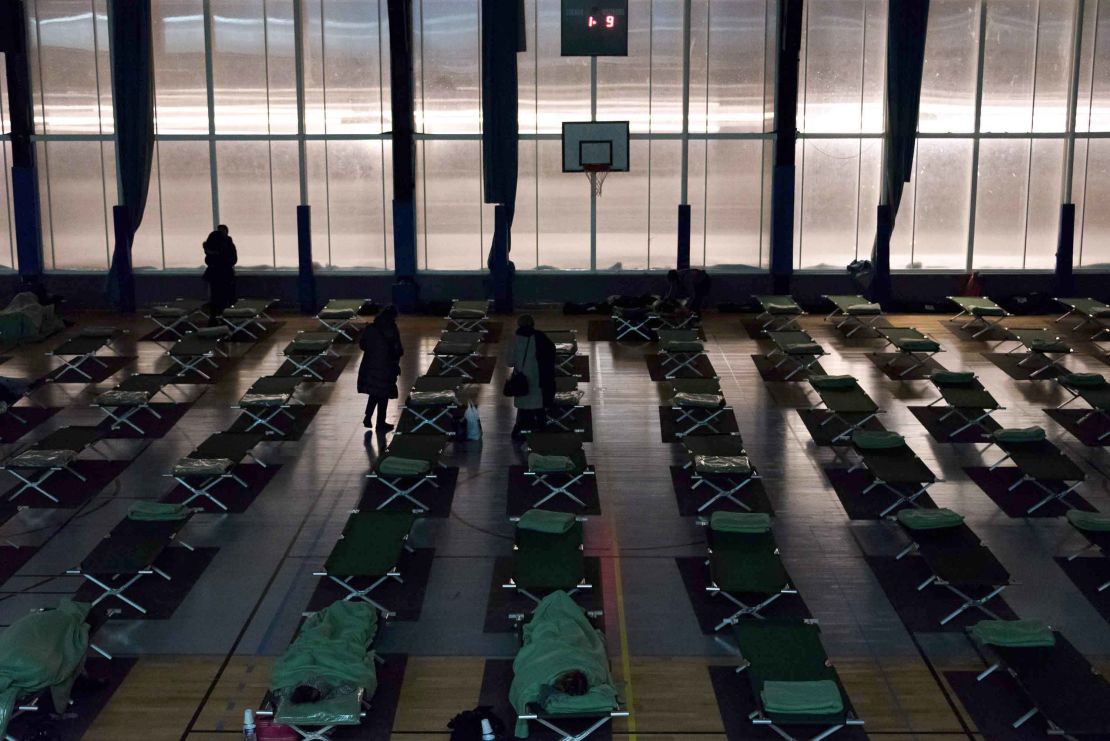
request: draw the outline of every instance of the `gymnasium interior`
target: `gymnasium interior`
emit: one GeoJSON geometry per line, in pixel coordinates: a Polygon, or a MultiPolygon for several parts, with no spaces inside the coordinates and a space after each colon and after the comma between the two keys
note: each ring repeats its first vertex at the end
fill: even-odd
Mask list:
{"type": "Polygon", "coordinates": [[[400,739],[928,741],[1110,738],[1110,225],[1110,60],[1110,0],[0,0],[0,737],[5,741],[400,739]]]}

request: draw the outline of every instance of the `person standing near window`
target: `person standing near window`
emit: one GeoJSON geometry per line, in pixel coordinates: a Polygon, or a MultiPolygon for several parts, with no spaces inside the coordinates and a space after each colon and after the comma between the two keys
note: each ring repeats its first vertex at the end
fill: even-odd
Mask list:
{"type": "Polygon", "coordinates": [[[511,368],[527,377],[527,393],[513,398],[514,405],[517,410],[517,419],[511,434],[514,440],[522,440],[525,432],[542,429],[547,423],[546,409],[554,404],[555,392],[555,368],[556,362],[554,345],[545,333],[535,328],[535,323],[532,315],[524,314],[519,317],[514,343],[511,368]]]}
{"type": "Polygon", "coordinates": [[[203,245],[206,268],[202,277],[209,285],[210,304],[213,320],[236,301],[236,289],[235,266],[237,262],[237,251],[227,226],[220,224],[217,229],[209,234],[203,245]]]}
{"type": "Polygon", "coordinates": [[[359,345],[364,354],[358,372],[357,391],[368,396],[363,422],[366,429],[372,429],[376,418],[378,433],[384,434],[395,428],[385,420],[389,400],[398,398],[397,380],[400,372],[399,362],[404,352],[396,320],[397,312],[393,306],[385,306],[371,324],[365,327],[360,335],[359,345]]]}

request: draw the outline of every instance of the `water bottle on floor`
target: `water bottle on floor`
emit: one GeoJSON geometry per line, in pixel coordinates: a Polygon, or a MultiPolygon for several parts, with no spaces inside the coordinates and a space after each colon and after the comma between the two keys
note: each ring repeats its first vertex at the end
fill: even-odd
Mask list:
{"type": "Polygon", "coordinates": [[[243,735],[244,741],[257,741],[256,726],[253,711],[249,708],[244,710],[243,717],[243,735]]]}
{"type": "Polygon", "coordinates": [[[496,738],[491,724],[488,719],[481,719],[482,741],[495,741],[496,738]]]}

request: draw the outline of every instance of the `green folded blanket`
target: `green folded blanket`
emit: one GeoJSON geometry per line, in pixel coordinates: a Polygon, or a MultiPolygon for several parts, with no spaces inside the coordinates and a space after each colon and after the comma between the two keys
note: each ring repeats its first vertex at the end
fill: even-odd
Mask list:
{"type": "Polygon", "coordinates": [[[971,314],[978,317],[995,316],[1005,316],[1005,310],[997,306],[975,306],[970,309],[971,314]]]}
{"type": "Polygon", "coordinates": [[[180,521],[189,517],[189,509],[183,504],[175,504],[143,500],[139,500],[130,506],[127,517],[131,520],[142,521],[180,521]]]}
{"type": "Polygon", "coordinates": [[[573,459],[567,456],[555,455],[547,455],[533,452],[528,454],[528,467],[530,471],[537,473],[569,473],[575,471],[577,467],[573,459]]]}
{"type": "Polygon", "coordinates": [[[799,314],[803,310],[795,303],[773,302],[764,302],[763,307],[766,312],[772,314],[799,314]]]}
{"type": "Polygon", "coordinates": [[[537,509],[531,509],[522,514],[517,524],[518,529],[529,530],[543,533],[560,534],[568,532],[574,525],[576,520],[574,514],[537,509]]]}
{"type": "Polygon", "coordinates": [[[1067,520],[1075,527],[1080,530],[1095,532],[1105,532],[1110,531],[1110,515],[1095,512],[1091,512],[1076,510],[1069,510],[1066,514],[1067,520]]]}
{"type": "Polygon", "coordinates": [[[1106,378],[1100,374],[1094,373],[1070,373],[1060,378],[1061,383],[1078,388],[1098,388],[1106,385],[1106,378]]]}
{"type": "Polygon", "coordinates": [[[1024,443],[1039,442],[1045,440],[1046,436],[1045,432],[1041,427],[1033,427],[1024,428],[1005,428],[994,431],[991,435],[991,439],[997,443],[1024,443]]]}
{"type": "Polygon", "coordinates": [[[844,708],[839,686],[832,680],[798,681],[778,681],[768,680],[763,683],[761,698],[764,711],[769,714],[796,715],[829,715],[842,713],[844,708]]]}
{"type": "Polygon", "coordinates": [[[848,306],[844,310],[846,314],[853,315],[882,315],[882,310],[881,305],[877,303],[861,303],[848,306]]]}
{"type": "Polygon", "coordinates": [[[771,516],[766,513],[749,513],[722,511],[717,511],[711,515],[709,524],[712,531],[756,534],[771,531],[771,516]]]}
{"type": "Polygon", "coordinates": [[[783,345],[783,349],[787,354],[794,355],[820,355],[824,354],[823,348],[820,344],[813,342],[801,342],[783,345]]]}
{"type": "Polygon", "coordinates": [[[970,385],[974,383],[976,379],[975,373],[971,372],[938,371],[932,374],[930,378],[936,385],[970,385]]]}
{"type": "Polygon", "coordinates": [[[906,444],[903,436],[896,432],[883,430],[856,430],[852,436],[852,443],[861,450],[888,450],[902,447],[906,444]]]}
{"type": "Polygon", "coordinates": [[[937,341],[925,338],[900,339],[894,343],[899,349],[909,352],[936,352],[940,350],[940,346],[937,341]]]}
{"type": "Polygon", "coordinates": [[[969,632],[984,644],[1005,647],[1052,647],[1055,643],[1055,635],[1049,626],[1038,620],[985,620],[969,628],[969,632]]]}
{"type": "Polygon", "coordinates": [[[749,475],[754,470],[747,455],[727,456],[714,456],[696,455],[694,459],[694,467],[696,472],[700,474],[726,474],[749,475]]]}
{"type": "Polygon", "coordinates": [[[822,390],[848,389],[857,386],[857,381],[853,376],[847,375],[812,375],[809,379],[812,386],[817,389],[822,390]]]}
{"type": "Polygon", "coordinates": [[[1064,342],[1057,340],[1033,340],[1028,346],[1031,351],[1041,353],[1068,353],[1071,351],[1069,346],[1064,342]]]}
{"type": "Polygon", "coordinates": [[[378,468],[379,473],[392,476],[417,476],[426,474],[431,470],[432,464],[426,460],[409,458],[388,454],[380,462],[378,468]]]}
{"type": "Polygon", "coordinates": [[[931,509],[911,509],[900,510],[896,515],[897,520],[909,530],[927,530],[942,529],[959,526],[964,522],[964,517],[947,508],[931,509]]]}

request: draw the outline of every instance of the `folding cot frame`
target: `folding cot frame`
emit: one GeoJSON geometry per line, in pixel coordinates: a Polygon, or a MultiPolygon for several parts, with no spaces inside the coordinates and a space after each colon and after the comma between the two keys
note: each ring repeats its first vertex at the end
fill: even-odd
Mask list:
{"type": "Polygon", "coordinates": [[[559,495],[565,496],[581,507],[586,508],[585,502],[570,491],[570,488],[587,478],[595,475],[594,468],[587,463],[580,434],[566,432],[531,432],[527,438],[526,447],[530,453],[564,456],[574,461],[575,467],[569,471],[549,472],[535,471],[529,466],[524,473],[525,477],[531,479],[533,487],[541,485],[548,490],[539,500],[532,504],[532,508],[538,508],[559,495]],[[562,481],[554,480],[562,477],[562,481]]]}
{"type": "Polygon", "coordinates": [[[175,301],[152,305],[144,317],[155,323],[156,327],[155,336],[167,331],[179,339],[186,335],[199,329],[199,323],[208,321],[210,317],[208,313],[203,310],[204,302],[198,300],[176,299],[175,301]],[[178,327],[183,327],[185,331],[181,331],[178,327]]]}
{"type": "Polygon", "coordinates": [[[773,331],[800,330],[800,326],[797,323],[799,318],[807,314],[791,295],[755,295],[753,297],[760,307],[761,311],[756,317],[756,321],[761,323],[760,329],[765,333],[773,331]]]}
{"type": "Polygon", "coordinates": [[[813,386],[819,397],[819,402],[809,408],[810,412],[822,411],[826,412],[826,418],[817,426],[824,427],[831,422],[836,421],[844,425],[846,429],[832,438],[832,444],[844,444],[846,440],[851,438],[852,434],[883,413],[857,381],[851,389],[823,389],[813,386]],[[844,408],[843,399],[848,396],[849,390],[854,397],[854,404],[848,405],[856,408],[844,408]],[[854,423],[845,418],[847,414],[858,414],[862,417],[854,423]],[[861,399],[865,399],[867,403],[862,403],[861,399]]]}
{"type": "Polygon", "coordinates": [[[316,364],[321,364],[328,369],[334,368],[327,359],[340,356],[333,348],[334,343],[338,337],[338,333],[329,331],[309,332],[302,331],[297,333],[294,337],[283,349],[280,354],[287,361],[293,365],[294,369],[291,375],[296,376],[306,374],[315,380],[323,382],[323,376],[316,368],[316,364]]]}
{"type": "Polygon", "coordinates": [[[850,330],[845,333],[845,337],[849,338],[862,329],[871,330],[877,330],[876,324],[885,317],[880,307],[877,311],[869,309],[865,311],[853,311],[853,307],[870,307],[875,305],[862,295],[823,295],[822,297],[833,305],[833,310],[825,317],[825,321],[835,322],[834,328],[841,331],[845,326],[852,325],[850,330]]]}
{"type": "Polygon", "coordinates": [[[48,381],[61,376],[71,370],[91,383],[93,376],[82,368],[88,362],[94,363],[102,368],[109,366],[95,355],[100,350],[111,345],[111,338],[102,336],[84,336],[78,335],[66,340],[55,349],[44,354],[48,356],[57,358],[62,362],[61,366],[51,373],[48,381]]]}
{"type": "Polygon", "coordinates": [[[615,340],[620,341],[630,336],[650,342],[654,340],[652,323],[656,320],[656,315],[647,308],[625,308],[613,306],[610,319],[615,323],[615,340]]]}
{"type": "Polygon", "coordinates": [[[571,427],[575,422],[571,419],[579,410],[584,408],[580,403],[585,393],[578,389],[578,379],[574,376],[560,376],[555,379],[556,391],[553,405],[547,409],[547,415],[548,423],[563,431],[582,434],[586,431],[583,427],[571,427]]]}
{"type": "Polygon", "coordinates": [[[198,330],[198,332],[187,335],[176,341],[166,353],[172,364],[165,374],[181,378],[191,372],[199,375],[207,381],[211,381],[213,377],[200,368],[203,362],[215,369],[219,367],[215,360],[216,356],[227,357],[227,353],[223,349],[222,344],[229,333],[222,335],[212,333],[210,337],[201,334],[205,330],[198,330]]]}
{"type": "Polygon", "coordinates": [[[1082,320],[1071,328],[1072,331],[1077,331],[1088,324],[1095,323],[1099,325],[1099,330],[1089,337],[1092,341],[1109,330],[1107,326],[1103,325],[1099,320],[1110,318],[1110,305],[1089,297],[1087,298],[1057,298],[1053,300],[1069,309],[1054,321],[1058,324],[1068,317],[1074,315],[1082,315],[1082,320]]]}
{"type": "MultiPolygon", "coordinates": [[[[1080,418],[1076,424],[1081,425],[1091,417],[1097,415],[1110,424],[1110,383],[1104,383],[1099,386],[1089,387],[1075,386],[1067,382],[1066,378],[1057,378],[1057,384],[1071,396],[1055,408],[1060,410],[1077,399],[1081,398],[1091,407],[1091,411],[1080,418]]],[[[1097,441],[1100,442],[1110,435],[1110,428],[1097,436],[1097,441]]]]}
{"type": "Polygon", "coordinates": [[[371,592],[389,582],[405,583],[399,565],[404,552],[413,553],[414,549],[409,542],[417,517],[411,513],[400,511],[378,511],[362,512],[354,509],[349,516],[340,539],[322,569],[312,573],[317,577],[327,578],[345,591],[344,601],[359,600],[371,605],[381,613],[384,618],[392,618],[397,614],[370,596],[371,592]],[[337,575],[330,566],[337,551],[346,547],[343,542],[349,539],[352,541],[356,539],[372,543],[377,547],[389,546],[392,566],[374,570],[382,573],[337,575]],[[355,581],[363,578],[371,580],[369,586],[360,588],[354,585],[355,581]],[[389,519],[396,519],[403,527],[391,529],[389,519]],[[364,525],[361,521],[368,521],[371,526],[364,525]],[[394,545],[396,552],[393,556],[394,545]]]}
{"type": "Polygon", "coordinates": [[[482,335],[488,332],[484,325],[489,319],[489,312],[492,306],[491,302],[487,300],[465,300],[455,299],[447,316],[447,332],[473,332],[482,335]]]}
{"type": "Polygon", "coordinates": [[[705,511],[721,499],[726,499],[745,511],[750,512],[751,508],[747,503],[740,500],[738,496],[745,487],[761,478],[756,468],[749,463],[749,472],[747,476],[731,473],[714,473],[698,472],[695,459],[700,456],[748,458],[741,436],[737,432],[723,434],[687,436],[681,440],[689,459],[682,468],[691,472],[692,481],[691,489],[695,490],[702,486],[708,486],[714,494],[697,508],[698,513],[705,511]]]}
{"type": "Polygon", "coordinates": [[[476,358],[480,357],[480,351],[481,333],[472,331],[444,331],[432,351],[433,357],[440,362],[441,366],[438,376],[445,376],[457,373],[463,378],[469,381],[474,379],[470,372],[477,369],[476,358]]]}
{"type": "Polygon", "coordinates": [[[444,428],[439,421],[446,416],[453,421],[453,416],[461,406],[457,395],[463,384],[463,378],[451,376],[422,376],[415,379],[408,398],[400,411],[402,416],[407,413],[415,417],[415,423],[412,429],[408,431],[410,434],[418,431],[424,427],[430,427],[439,433],[449,436],[454,434],[453,423],[451,429],[444,428]],[[413,404],[412,393],[437,393],[439,392],[452,392],[455,396],[448,404],[413,404]]]}
{"type": "Polygon", "coordinates": [[[187,525],[195,511],[189,511],[184,519],[172,521],[138,521],[124,518],[94,549],[77,568],[66,570],[67,575],[80,576],[103,591],[92,603],[93,607],[109,598],[115,598],[146,616],[148,610],[124,592],[147,576],[155,575],[167,581],[172,581],[172,576],[153,564],[171,544],[178,544],[192,552],[194,548],[179,538],[179,534],[187,525]],[[132,552],[146,557],[122,565],[119,560],[127,558],[109,550],[122,540],[124,549],[130,544],[146,547],[136,547],[132,552]],[[126,579],[121,583],[108,583],[121,578],[126,579]],[[143,529],[151,530],[149,534],[141,533],[143,529]],[[109,578],[105,577],[109,573],[113,575],[109,578]],[[102,565],[99,560],[108,562],[102,565]]]}
{"type": "Polygon", "coordinates": [[[83,483],[88,479],[72,467],[81,452],[87,449],[96,451],[95,444],[103,439],[103,432],[97,427],[70,426],[57,430],[8,459],[0,466],[0,470],[5,470],[21,482],[21,486],[7,498],[12,502],[27,490],[35,491],[56,505],[61,501],[44,488],[47,481],[60,472],[68,472],[83,483]],[[37,478],[32,472],[25,475],[21,471],[37,472],[37,478]]]}
{"type": "Polygon", "coordinates": [[[1005,455],[989,467],[988,471],[993,471],[1009,459],[1020,469],[1021,477],[1008,487],[1007,491],[1013,491],[1023,484],[1028,482],[1040,489],[1046,496],[1027,509],[1027,514],[1031,514],[1044,506],[1058,500],[1068,508],[1073,508],[1064,498],[1075,490],[1085,479],[1083,472],[1060,449],[1047,439],[1033,442],[1019,443],[1000,442],[989,438],[984,453],[993,446],[997,446],[1005,455]],[[1064,488],[1057,491],[1043,483],[1044,476],[1039,477],[1027,472],[1030,468],[1047,465],[1049,458],[1064,462],[1071,470],[1067,475],[1074,478],[1060,479],[1050,479],[1062,484],[1064,488]]]}
{"type": "MultiPolygon", "coordinates": [[[[749,616],[761,620],[765,619],[761,612],[782,597],[788,595],[797,595],[799,591],[790,584],[780,557],[780,552],[771,529],[762,533],[719,533],[715,535],[708,518],[698,518],[697,523],[706,528],[709,557],[705,562],[710,574],[710,579],[705,591],[712,597],[723,596],[737,608],[733,614],[721,620],[714,628],[714,632],[718,632],[727,626],[736,624],[741,618],[749,616]],[[762,591],[728,590],[720,586],[714,572],[714,556],[727,552],[729,548],[721,547],[714,551],[713,539],[744,541],[749,541],[746,545],[757,548],[761,547],[773,556],[782,572],[784,584],[776,591],[762,591]],[[756,604],[749,604],[737,596],[739,594],[755,594],[763,599],[756,604]]],[[[751,550],[742,553],[740,557],[747,557],[751,550]]]]}
{"type": "Polygon", "coordinates": [[[578,352],[577,331],[572,330],[545,330],[545,333],[555,346],[556,375],[578,377],[574,368],[575,359],[579,357],[578,352]]]}
{"type": "Polygon", "coordinates": [[[914,370],[925,365],[929,360],[941,351],[940,343],[913,327],[884,327],[875,329],[886,343],[885,347],[893,347],[899,352],[885,364],[883,368],[889,368],[897,363],[899,359],[905,357],[910,359],[911,364],[900,373],[898,377],[903,377],[914,370]],[[917,350],[903,346],[906,341],[913,341],[930,342],[936,345],[936,349],[925,349],[917,350]]]}
{"type": "Polygon", "coordinates": [[[265,435],[254,432],[223,432],[211,435],[187,456],[179,460],[170,473],[163,475],[175,480],[191,494],[182,503],[187,506],[197,499],[206,499],[225,512],[230,508],[210,491],[225,479],[232,479],[244,490],[250,487],[234,470],[245,458],[265,469],[269,466],[255,455],[252,449],[260,443],[267,440],[265,435]],[[190,468],[190,461],[199,461],[200,470],[190,468]]]}
{"type": "Polygon", "coordinates": [[[767,337],[776,347],[765,356],[769,360],[774,360],[776,355],[782,355],[772,368],[776,370],[792,360],[796,366],[788,372],[784,379],[788,381],[799,373],[812,371],[813,367],[827,354],[822,346],[818,343],[807,333],[801,330],[790,330],[786,331],[772,331],[766,332],[767,337]]]}
{"type": "MultiPolygon", "coordinates": [[[[1069,522],[1075,530],[1085,537],[1088,542],[1085,546],[1066,558],[1069,563],[1091,550],[1098,550],[1104,563],[1110,564],[1110,531],[1091,531],[1078,528],[1069,518],[1069,522]]],[[[1096,591],[1100,593],[1110,589],[1110,578],[1097,587],[1096,591]]]]}
{"type": "Polygon", "coordinates": [[[866,469],[873,478],[872,482],[863,489],[862,494],[867,495],[876,488],[881,487],[895,496],[895,501],[879,513],[879,517],[884,517],[904,505],[917,507],[916,500],[927,493],[929,488],[939,481],[907,443],[895,448],[879,450],[866,450],[853,443],[853,448],[861,458],[849,468],[849,472],[866,469]],[[898,478],[892,478],[889,471],[885,474],[881,471],[877,472],[873,464],[879,464],[883,458],[893,457],[897,452],[905,465],[899,469],[898,478]],[[919,468],[917,476],[904,475],[909,469],[910,464],[919,468]],[[912,491],[906,492],[899,488],[899,484],[913,486],[912,491]],[[928,479],[923,475],[928,472],[928,479]]]}
{"type": "Polygon", "coordinates": [[[295,395],[297,388],[306,381],[300,377],[266,376],[257,380],[232,409],[238,409],[245,413],[251,420],[244,431],[249,432],[258,427],[264,427],[267,434],[283,435],[283,431],[273,423],[279,416],[295,421],[295,416],[289,409],[305,405],[295,395]]]}
{"type": "MultiPolygon", "coordinates": [[[[575,524],[568,532],[563,534],[531,532],[522,540],[520,527],[516,528],[513,547],[514,575],[501,585],[503,589],[514,591],[530,599],[537,605],[544,599],[533,592],[540,589],[534,585],[518,583],[516,567],[518,559],[527,545],[527,538],[533,538],[540,541],[546,540],[553,545],[557,545],[556,541],[566,538],[576,550],[580,561],[584,552],[583,525],[587,518],[575,515],[575,524]]],[[[560,589],[572,597],[579,592],[590,590],[594,587],[586,578],[582,567],[580,565],[578,580],[573,584],[558,586],[544,585],[543,589],[550,591],[560,589]]],[[[552,547],[550,544],[544,551],[544,555],[552,555],[552,547]]],[[[513,517],[510,521],[519,522],[520,517],[513,517]]]]}
{"type": "Polygon", "coordinates": [[[358,333],[355,327],[357,317],[374,303],[371,299],[346,299],[332,298],[327,303],[316,315],[317,321],[323,326],[325,331],[334,332],[342,336],[348,341],[354,341],[358,333]]]}
{"type": "Polygon", "coordinates": [[[943,402],[947,405],[948,411],[938,419],[942,423],[955,414],[963,424],[949,434],[950,439],[972,427],[978,427],[985,433],[990,433],[984,421],[990,418],[991,414],[1004,409],[985,388],[976,376],[971,383],[961,384],[939,382],[935,377],[930,379],[941,396],[926,406],[931,407],[943,402]],[[976,399],[979,404],[969,404],[970,399],[976,399]],[[970,414],[964,413],[967,410],[975,410],[970,414]]]}
{"type": "Polygon", "coordinates": [[[14,419],[20,424],[26,426],[28,423],[27,419],[14,410],[17,403],[25,398],[35,406],[40,406],[30,399],[34,384],[31,382],[20,379],[8,379],[14,381],[19,381],[22,386],[12,389],[7,389],[18,397],[6,402],[0,402],[0,418],[6,415],[14,419]]]}
{"type": "MultiPolygon", "coordinates": [[[[658,329],[677,330],[697,330],[700,326],[700,314],[694,310],[674,311],[656,311],[651,312],[654,318],[658,323],[658,329]]],[[[682,305],[685,309],[685,298],[682,305]]]]}
{"type": "Polygon", "coordinates": [[[1027,356],[1017,363],[1024,368],[1026,364],[1036,357],[1042,358],[1045,362],[1041,367],[1030,373],[1030,379],[1034,379],[1039,375],[1053,369],[1062,373],[1068,373],[1067,368],[1061,363],[1062,359],[1073,352],[1072,348],[1064,343],[1064,340],[1057,335],[1050,335],[1050,330],[1038,328],[1007,328],[1009,337],[1007,341],[1018,342],[1005,354],[1012,354],[1024,349],[1027,356]],[[1043,349],[1035,349],[1034,344],[1039,340],[1048,339],[1053,342],[1059,343],[1064,349],[1049,350],[1043,349]]]}
{"type": "Polygon", "coordinates": [[[674,421],[677,426],[688,422],[689,426],[682,430],[676,431],[675,436],[680,439],[684,438],[702,429],[706,429],[719,434],[715,421],[724,414],[733,410],[726,401],[717,379],[677,379],[671,379],[672,395],[670,408],[675,415],[674,421]],[[685,404],[678,394],[693,395],[699,397],[716,396],[718,400],[715,406],[691,402],[685,404]]]}
{"type": "Polygon", "coordinates": [[[972,333],[972,338],[976,339],[996,327],[1004,330],[1002,323],[1006,318],[1014,315],[1004,309],[991,299],[984,297],[974,297],[948,296],[947,299],[957,305],[960,310],[957,314],[951,317],[950,321],[957,322],[963,317],[967,317],[967,321],[960,325],[960,330],[968,331],[978,323],[982,325],[978,330],[972,333]]]}
{"type": "Polygon", "coordinates": [[[274,321],[267,313],[280,303],[278,299],[253,299],[245,298],[238,300],[219,315],[219,319],[230,331],[229,337],[242,333],[250,337],[252,341],[257,341],[260,337],[250,330],[253,325],[260,332],[265,332],[264,322],[270,322],[274,321]]]}
{"type": "Polygon", "coordinates": [[[422,435],[406,434],[394,436],[386,450],[380,457],[372,470],[366,476],[381,483],[389,489],[391,493],[376,509],[382,510],[394,501],[400,499],[407,500],[415,505],[415,513],[427,513],[431,508],[413,494],[425,483],[438,490],[437,471],[441,466],[441,457],[447,442],[447,435],[422,435]],[[382,463],[391,456],[425,461],[430,465],[427,471],[408,475],[383,473],[381,469],[382,463]]]}
{"type": "Polygon", "coordinates": [[[707,357],[703,344],[700,340],[698,331],[691,329],[658,329],[656,333],[658,337],[659,345],[658,355],[660,362],[660,366],[666,380],[672,380],[679,377],[679,373],[684,370],[688,370],[698,377],[707,377],[694,365],[700,358],[707,357]]]}
{"type": "Polygon", "coordinates": [[[131,418],[145,410],[159,420],[163,417],[152,406],[153,401],[160,393],[173,403],[177,402],[164,390],[170,383],[170,378],[156,374],[134,374],[119,384],[113,389],[97,396],[92,405],[105,413],[111,421],[110,429],[117,430],[124,426],[130,427],[144,437],[147,432],[131,418]]]}

